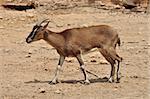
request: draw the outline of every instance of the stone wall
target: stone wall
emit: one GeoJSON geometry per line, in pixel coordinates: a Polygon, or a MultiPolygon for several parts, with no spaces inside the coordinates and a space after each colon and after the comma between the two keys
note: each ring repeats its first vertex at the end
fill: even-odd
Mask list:
{"type": "Polygon", "coordinates": [[[150,0],[0,0],[0,3],[8,1],[11,2],[11,1],[14,2],[25,2],[34,1],[42,3],[44,2],[48,3],[46,2],[52,3],[57,2],[66,3],[70,4],[68,3],[81,2],[87,4],[93,4],[98,1],[100,1],[105,4],[107,5],[108,4],[112,4],[121,5],[123,2],[128,3],[132,3],[138,6],[145,7],[149,6],[148,5],[148,1],[150,0]]]}

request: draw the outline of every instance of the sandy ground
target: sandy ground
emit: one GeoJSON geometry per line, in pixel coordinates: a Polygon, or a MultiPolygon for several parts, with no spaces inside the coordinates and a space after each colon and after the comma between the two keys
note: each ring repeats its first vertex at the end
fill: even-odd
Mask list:
{"type": "Polygon", "coordinates": [[[14,11],[10,10],[0,9],[0,99],[78,99],[143,99],[150,99],[150,91],[149,87],[150,73],[149,60],[150,56],[148,52],[150,48],[149,34],[150,24],[149,15],[141,13],[135,14],[137,13],[124,14],[120,12],[114,12],[106,11],[94,8],[87,7],[79,8],[51,11],[46,12],[46,10],[42,9],[23,11],[14,11]],[[75,58],[67,58],[63,66],[63,71],[59,77],[62,83],[54,85],[47,84],[53,78],[54,74],[58,61],[59,56],[55,50],[55,49],[42,40],[31,44],[26,44],[25,39],[31,31],[32,27],[36,23],[38,19],[43,19],[48,17],[51,21],[49,25],[49,29],[55,31],[61,31],[68,28],[88,26],[102,24],[106,24],[116,28],[118,32],[121,39],[121,46],[117,47],[117,51],[121,57],[122,56],[124,60],[121,64],[121,83],[109,83],[103,80],[104,77],[109,77],[110,71],[110,66],[100,54],[96,52],[89,53],[83,56],[87,69],[95,73],[101,77],[99,79],[91,75],[90,74],[90,79],[92,83],[89,85],[85,85],[79,82],[84,78],[82,73],[79,69],[79,64],[75,58]],[[90,62],[94,60],[97,62],[90,62]]]}

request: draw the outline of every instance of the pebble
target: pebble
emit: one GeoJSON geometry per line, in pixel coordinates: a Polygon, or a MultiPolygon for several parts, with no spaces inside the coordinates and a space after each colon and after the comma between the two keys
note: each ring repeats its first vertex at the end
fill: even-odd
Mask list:
{"type": "Polygon", "coordinates": [[[140,78],[137,76],[131,76],[131,78],[140,78]]]}
{"type": "Polygon", "coordinates": [[[40,93],[45,93],[46,92],[45,89],[41,88],[40,89],[40,93]]]}
{"type": "Polygon", "coordinates": [[[72,60],[66,60],[66,62],[71,63],[75,62],[72,60]]]}
{"type": "Polygon", "coordinates": [[[147,10],[144,8],[137,8],[136,11],[139,12],[145,12],[147,10]]]}
{"type": "Polygon", "coordinates": [[[27,19],[24,18],[20,18],[21,21],[25,21],[27,19]]]}
{"type": "Polygon", "coordinates": [[[98,62],[94,59],[92,60],[90,61],[92,62],[98,62]]]}
{"type": "Polygon", "coordinates": [[[25,58],[30,58],[31,56],[30,55],[26,55],[25,58]]]}
{"type": "Polygon", "coordinates": [[[101,64],[107,64],[109,63],[105,60],[101,60],[100,63],[101,64]]]}
{"type": "Polygon", "coordinates": [[[65,23],[60,23],[62,22],[56,24],[57,27],[61,27],[65,26],[65,23]]]}
{"type": "Polygon", "coordinates": [[[105,4],[101,1],[99,1],[99,3],[101,6],[105,6],[105,4]]]}
{"type": "Polygon", "coordinates": [[[56,94],[61,94],[61,90],[59,89],[54,92],[56,94]]]}
{"type": "Polygon", "coordinates": [[[119,89],[115,88],[113,89],[116,91],[119,89]]]}
{"type": "Polygon", "coordinates": [[[27,17],[30,18],[34,18],[34,14],[28,14],[27,17]]]}
{"type": "Polygon", "coordinates": [[[28,52],[28,54],[33,54],[30,52],[28,52]]]}
{"type": "Polygon", "coordinates": [[[3,19],[3,16],[0,16],[0,19],[3,19]]]}
{"type": "Polygon", "coordinates": [[[4,52],[8,53],[10,50],[11,49],[4,49],[4,52]]]}
{"type": "Polygon", "coordinates": [[[121,9],[121,6],[119,5],[114,5],[114,8],[117,9],[121,9]]]}
{"type": "Polygon", "coordinates": [[[46,71],[48,71],[48,69],[43,69],[46,71]]]}
{"type": "MultiPolygon", "coordinates": [[[[37,79],[34,79],[34,82],[41,82],[37,79]]],[[[39,87],[39,89],[40,89],[40,88],[39,87]]]]}
{"type": "Polygon", "coordinates": [[[82,27],[88,27],[88,25],[87,24],[83,24],[82,27]]]}

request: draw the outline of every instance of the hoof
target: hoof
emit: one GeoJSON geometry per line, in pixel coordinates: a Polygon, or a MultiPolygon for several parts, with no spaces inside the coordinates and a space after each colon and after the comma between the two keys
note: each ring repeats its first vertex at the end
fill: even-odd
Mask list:
{"type": "Polygon", "coordinates": [[[116,81],[116,83],[120,83],[120,81],[116,81]]]}
{"type": "Polygon", "coordinates": [[[88,85],[90,84],[90,81],[89,80],[85,80],[84,82],[83,80],[83,84],[88,85]]]}
{"type": "Polygon", "coordinates": [[[49,82],[50,85],[54,85],[58,83],[59,83],[58,80],[53,81],[53,80],[49,82]]]}
{"type": "Polygon", "coordinates": [[[49,84],[51,85],[55,85],[57,83],[55,82],[50,81],[49,84]]]}
{"type": "Polygon", "coordinates": [[[108,80],[109,83],[113,83],[114,81],[114,79],[110,78],[108,80]]]}
{"type": "Polygon", "coordinates": [[[117,79],[116,83],[120,83],[120,78],[117,78],[117,79]]]}

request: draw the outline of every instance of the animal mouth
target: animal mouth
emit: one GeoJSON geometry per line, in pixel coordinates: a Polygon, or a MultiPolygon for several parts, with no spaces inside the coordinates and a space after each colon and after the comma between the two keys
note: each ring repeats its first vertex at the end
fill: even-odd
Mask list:
{"type": "Polygon", "coordinates": [[[31,43],[32,41],[32,39],[31,38],[27,38],[26,41],[27,43],[31,43]]]}

